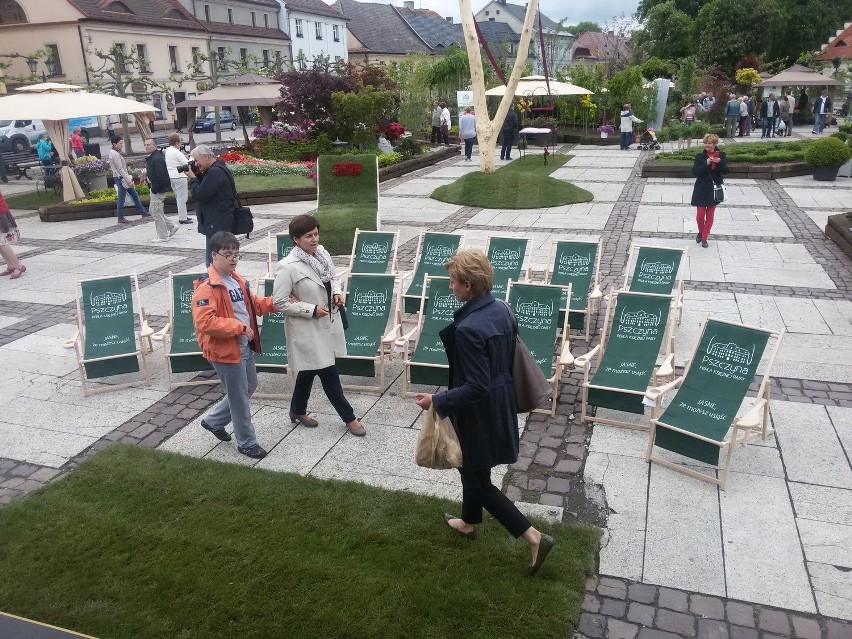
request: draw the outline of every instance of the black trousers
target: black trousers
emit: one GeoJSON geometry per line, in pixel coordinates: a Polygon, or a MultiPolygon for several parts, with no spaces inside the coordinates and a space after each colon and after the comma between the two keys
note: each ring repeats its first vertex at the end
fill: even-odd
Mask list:
{"type": "Polygon", "coordinates": [[[502,136],[501,159],[511,159],[511,153],[515,136],[514,132],[503,130],[502,132],[502,136]]]}
{"type": "Polygon", "coordinates": [[[347,424],[356,419],[353,408],[345,398],[336,365],[317,370],[303,370],[297,374],[290,405],[290,412],[299,416],[307,414],[307,406],[315,376],[319,376],[324,392],[343,422],[347,424]]]}
{"type": "Polygon", "coordinates": [[[461,517],[467,524],[478,524],[482,522],[482,509],[485,508],[513,537],[518,538],[531,526],[530,522],[502,492],[491,483],[491,469],[468,469],[463,467],[458,469],[460,474],[463,488],[463,496],[461,517]]]}
{"type": "Polygon", "coordinates": [[[432,126],[430,141],[434,144],[438,144],[441,142],[442,138],[441,130],[440,126],[436,126],[432,126]]]}

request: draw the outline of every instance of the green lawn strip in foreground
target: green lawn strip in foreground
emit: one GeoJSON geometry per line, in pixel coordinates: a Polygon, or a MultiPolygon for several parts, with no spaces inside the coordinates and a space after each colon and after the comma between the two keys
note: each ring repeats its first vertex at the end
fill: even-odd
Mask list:
{"type": "MultiPolygon", "coordinates": [[[[263,176],[259,175],[243,175],[234,177],[238,191],[257,191],[287,188],[310,188],[316,186],[312,179],[296,175],[263,176]]],[[[35,209],[52,204],[59,204],[63,202],[61,189],[57,194],[52,189],[39,193],[35,191],[4,197],[11,208],[18,209],[35,209]]]]}
{"type": "Polygon", "coordinates": [[[123,445],[112,445],[60,480],[0,510],[0,600],[4,611],[104,638],[316,638],[571,637],[588,575],[592,573],[598,534],[594,527],[536,523],[559,542],[537,577],[527,577],[528,545],[513,539],[489,517],[474,541],[451,532],[443,521],[443,511],[457,512],[459,505],[445,500],[348,483],[270,472],[123,445]]]}
{"type": "MultiPolygon", "coordinates": [[[[788,142],[745,143],[726,143],[723,139],[718,148],[725,151],[729,164],[743,163],[756,164],[804,161],[804,153],[811,140],[799,140],[788,142]]],[[[699,141],[690,148],[683,148],[672,152],[658,153],[653,161],[658,164],[692,164],[697,153],[703,151],[703,145],[699,141]]]]}
{"type": "Polygon", "coordinates": [[[523,209],[544,208],[593,200],[593,194],[567,182],[550,177],[550,173],[565,164],[573,156],[567,155],[551,155],[546,166],[541,155],[529,155],[522,159],[517,159],[491,173],[472,172],[447,185],[439,187],[433,191],[431,197],[444,202],[472,207],[502,209],[523,209]]]}

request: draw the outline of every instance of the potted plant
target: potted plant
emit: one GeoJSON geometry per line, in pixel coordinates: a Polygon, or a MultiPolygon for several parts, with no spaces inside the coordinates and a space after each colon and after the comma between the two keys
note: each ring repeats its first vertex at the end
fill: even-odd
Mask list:
{"type": "Polygon", "coordinates": [[[805,153],[805,160],[813,169],[813,176],[816,181],[835,181],[840,167],[850,159],[850,149],[845,143],[835,137],[827,137],[815,141],[809,145],[805,153]]]}
{"type": "Polygon", "coordinates": [[[596,130],[600,133],[600,137],[603,139],[608,138],[608,134],[615,133],[615,129],[612,125],[607,123],[597,127],[596,130]]]}
{"type": "Polygon", "coordinates": [[[86,185],[87,190],[95,190],[107,188],[106,173],[109,165],[106,160],[99,159],[92,155],[80,156],[75,160],[72,169],[79,180],[86,185]]]}

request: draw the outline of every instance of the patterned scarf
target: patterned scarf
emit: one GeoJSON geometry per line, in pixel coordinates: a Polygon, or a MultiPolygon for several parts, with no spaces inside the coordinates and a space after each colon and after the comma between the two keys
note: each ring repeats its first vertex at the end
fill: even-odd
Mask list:
{"type": "Polygon", "coordinates": [[[295,246],[292,251],[300,261],[304,262],[312,268],[320,278],[323,283],[327,283],[336,277],[336,270],[331,257],[327,251],[319,244],[314,255],[309,254],[299,247],[295,246]]]}

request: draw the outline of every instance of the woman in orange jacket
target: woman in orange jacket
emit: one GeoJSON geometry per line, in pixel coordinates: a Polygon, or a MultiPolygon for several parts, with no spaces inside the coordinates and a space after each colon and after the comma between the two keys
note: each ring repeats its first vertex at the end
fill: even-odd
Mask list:
{"type": "Polygon", "coordinates": [[[258,444],[251,419],[250,399],[257,386],[257,375],[253,352],[261,352],[259,333],[256,316],[276,311],[272,297],[259,298],[253,295],[245,281],[235,270],[240,256],[238,240],[231,232],[219,231],[210,238],[211,260],[207,275],[196,281],[192,302],[192,310],[195,332],[204,357],[211,362],[225,388],[226,395],[201,422],[201,426],[212,433],[221,441],[231,441],[231,436],[224,427],[232,421],[239,452],[254,459],[262,459],[268,452],[258,444]]]}

